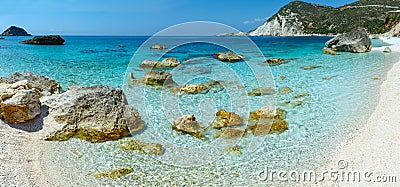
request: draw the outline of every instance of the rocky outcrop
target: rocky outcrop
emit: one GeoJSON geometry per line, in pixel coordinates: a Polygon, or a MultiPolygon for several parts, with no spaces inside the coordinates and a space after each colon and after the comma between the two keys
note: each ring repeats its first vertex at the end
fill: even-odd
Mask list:
{"type": "Polygon", "coordinates": [[[219,52],[214,54],[217,59],[224,62],[235,62],[243,60],[244,58],[243,56],[236,54],[232,52],[229,51],[225,53],[221,52],[219,52]]]}
{"type": "Polygon", "coordinates": [[[2,33],[1,36],[31,36],[31,34],[29,34],[22,28],[17,27],[15,26],[11,26],[2,33]]]}
{"type": "Polygon", "coordinates": [[[349,52],[356,53],[362,53],[371,51],[372,47],[372,44],[366,29],[362,28],[357,28],[347,33],[337,36],[334,38],[325,43],[326,48],[330,48],[335,51],[349,52]]]}
{"type": "Polygon", "coordinates": [[[210,81],[200,84],[189,84],[173,87],[170,90],[171,92],[179,95],[184,94],[203,94],[208,93],[211,89],[215,88],[217,92],[223,90],[223,86],[222,86],[220,81],[217,81],[213,80],[215,81],[210,81]]]}
{"type": "Polygon", "coordinates": [[[304,35],[303,27],[303,23],[299,21],[297,17],[299,15],[289,10],[282,15],[280,13],[276,14],[273,19],[270,19],[260,26],[253,31],[249,32],[249,34],[247,35],[254,36],[293,36],[304,35]]]}
{"type": "Polygon", "coordinates": [[[44,132],[45,140],[50,140],[63,141],[73,137],[83,139],[92,142],[102,142],[110,140],[115,140],[128,135],[132,132],[141,130],[143,126],[143,122],[140,116],[135,109],[128,105],[125,96],[121,90],[101,85],[86,87],[76,85],[68,88],[67,92],[41,98],[42,104],[48,107],[49,112],[48,116],[44,118],[44,125],[47,129],[44,132]]]}
{"type": "Polygon", "coordinates": [[[228,112],[225,110],[222,109],[216,113],[214,121],[210,123],[210,126],[216,129],[220,129],[225,127],[229,127],[241,125],[243,124],[243,121],[241,117],[237,114],[233,112],[228,112]]]}
{"type": "Polygon", "coordinates": [[[170,57],[161,61],[151,60],[144,60],[140,65],[141,67],[150,68],[171,68],[176,67],[180,65],[180,61],[179,63],[178,59],[171,57],[170,57]]]}
{"type": "Polygon", "coordinates": [[[119,148],[123,150],[136,150],[144,154],[154,154],[159,155],[163,153],[163,149],[161,144],[155,143],[143,142],[138,140],[132,139],[128,139],[130,140],[125,140],[121,141],[117,148],[119,148]]]}
{"type": "Polygon", "coordinates": [[[8,123],[12,124],[16,124],[26,122],[31,120],[35,118],[41,114],[41,105],[39,99],[42,95],[38,90],[34,88],[29,84],[27,80],[25,80],[10,84],[0,83],[0,119],[5,119],[8,123]]]}
{"type": "Polygon", "coordinates": [[[35,36],[34,38],[20,42],[22,44],[26,44],[43,45],[61,45],[66,41],[59,35],[50,35],[46,36],[35,36]]]}
{"type": "Polygon", "coordinates": [[[168,48],[164,45],[153,45],[149,48],[155,50],[164,50],[168,48]]]}
{"type": "Polygon", "coordinates": [[[40,91],[43,95],[47,95],[56,94],[60,93],[62,89],[61,88],[60,84],[54,80],[48,77],[31,73],[33,72],[24,71],[22,74],[18,72],[15,73],[10,77],[5,78],[5,77],[0,78],[0,83],[4,83],[11,84],[24,80],[27,80],[32,87],[33,88],[35,88],[40,91]]]}
{"type": "Polygon", "coordinates": [[[191,135],[195,137],[200,139],[204,139],[203,130],[204,132],[205,128],[200,122],[196,121],[196,119],[194,115],[193,114],[191,115],[185,115],[179,118],[173,122],[172,129],[174,130],[183,132],[191,135]]]}
{"type": "Polygon", "coordinates": [[[388,34],[399,33],[400,26],[394,27],[400,20],[400,12],[396,11],[399,6],[399,0],[382,0],[378,1],[366,0],[364,1],[358,1],[335,8],[330,6],[326,6],[299,1],[292,1],[283,7],[260,26],[254,30],[249,32],[248,35],[253,36],[287,36],[310,35],[328,35],[347,32],[358,27],[366,27],[371,33],[380,34],[390,31],[388,34]]]}

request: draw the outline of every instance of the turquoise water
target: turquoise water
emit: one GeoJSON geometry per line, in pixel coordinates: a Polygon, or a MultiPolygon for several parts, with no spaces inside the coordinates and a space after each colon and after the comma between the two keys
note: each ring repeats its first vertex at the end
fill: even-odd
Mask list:
{"type": "MultiPolygon", "coordinates": [[[[175,47],[168,51],[150,51],[147,45],[139,50],[139,46],[146,41],[147,37],[78,37],[66,36],[66,44],[62,46],[34,46],[17,44],[24,37],[10,37],[0,41],[0,76],[8,76],[16,71],[27,70],[52,77],[61,83],[65,90],[69,84],[81,84],[85,85],[102,84],[123,88],[131,105],[137,108],[149,127],[144,133],[135,136],[140,139],[161,143],[172,150],[161,156],[155,157],[134,152],[122,151],[116,148],[118,141],[94,144],[75,139],[64,142],[44,142],[48,150],[43,153],[47,163],[45,170],[49,172],[49,177],[62,178],[68,181],[68,185],[152,185],[171,184],[205,185],[222,184],[226,186],[237,185],[268,185],[270,181],[260,181],[257,176],[258,172],[266,167],[285,170],[300,169],[304,170],[319,168],[329,157],[334,147],[341,143],[344,137],[362,125],[373,111],[378,101],[379,87],[393,64],[398,61],[400,54],[396,53],[386,54],[375,51],[363,54],[342,53],[338,56],[323,55],[320,51],[328,37],[257,37],[251,38],[260,50],[240,38],[177,38],[167,37],[157,41],[170,46],[187,41],[196,42],[175,47]],[[242,148],[243,156],[229,154],[217,158],[208,146],[220,143],[209,136],[207,141],[201,141],[187,135],[178,134],[171,130],[169,123],[179,115],[193,113],[205,124],[218,109],[232,110],[242,115],[267,104],[274,104],[288,111],[289,130],[283,133],[270,135],[261,140],[258,149],[251,151],[244,146],[255,139],[251,136],[237,142],[242,148]],[[213,79],[227,81],[224,91],[219,92],[213,91],[202,95],[174,96],[166,89],[156,89],[148,87],[123,85],[126,71],[134,73],[135,77],[140,77],[147,71],[138,67],[141,60],[175,57],[184,62],[182,68],[171,70],[174,79],[178,84],[191,83],[198,83],[213,79]],[[285,95],[278,95],[274,97],[246,97],[244,93],[261,85],[279,88],[289,86],[295,92],[285,95]],[[234,46],[234,51],[246,56],[246,61],[234,63],[222,63],[212,58],[214,52],[227,50],[228,46],[234,46]],[[117,180],[104,178],[96,179],[89,174],[121,167],[131,167],[134,172],[117,180]],[[269,67],[261,63],[266,58],[291,58],[287,64],[269,67]],[[201,152],[195,152],[189,157],[183,152],[172,154],[175,149],[172,145],[179,147],[199,147],[201,152]],[[300,101],[304,103],[294,108],[290,105],[283,105],[285,101],[300,101]],[[295,95],[302,92],[309,93],[307,97],[296,99],[295,95]],[[311,70],[305,70],[300,67],[314,65],[321,67],[311,70]],[[184,167],[182,163],[197,165],[192,167],[184,167]],[[214,44],[200,42],[213,40],[214,44]],[[133,57],[135,51],[140,51],[133,57]],[[278,78],[286,75],[285,79],[278,78]]],[[[385,45],[377,40],[373,40],[375,47],[385,45]]]]}

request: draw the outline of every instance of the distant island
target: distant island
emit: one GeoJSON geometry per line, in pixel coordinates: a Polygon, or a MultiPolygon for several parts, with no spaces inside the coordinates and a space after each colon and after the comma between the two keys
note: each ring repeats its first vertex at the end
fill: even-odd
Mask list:
{"type": "Polygon", "coordinates": [[[389,32],[393,35],[399,34],[400,29],[394,29],[400,27],[400,0],[361,0],[337,8],[299,1],[293,1],[282,7],[279,11],[260,26],[254,30],[246,32],[223,34],[225,36],[241,36],[245,35],[254,36],[291,36],[314,35],[334,35],[340,33],[344,33],[359,27],[366,28],[371,34],[381,34],[389,32]]]}
{"type": "Polygon", "coordinates": [[[33,36],[30,34],[22,28],[17,27],[15,26],[11,26],[2,33],[1,36],[33,36]]]}

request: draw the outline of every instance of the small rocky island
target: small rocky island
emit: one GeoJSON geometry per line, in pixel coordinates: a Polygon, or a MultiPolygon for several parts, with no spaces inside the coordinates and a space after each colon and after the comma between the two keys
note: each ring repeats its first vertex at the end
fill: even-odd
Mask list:
{"type": "Polygon", "coordinates": [[[26,32],[28,31],[26,31],[22,28],[20,28],[15,26],[11,26],[2,33],[1,36],[33,36],[30,34],[26,32]]]}
{"type": "Polygon", "coordinates": [[[35,36],[34,38],[30,39],[20,42],[22,44],[26,44],[43,45],[61,45],[66,41],[59,35],[49,35],[47,36],[35,36]]]}

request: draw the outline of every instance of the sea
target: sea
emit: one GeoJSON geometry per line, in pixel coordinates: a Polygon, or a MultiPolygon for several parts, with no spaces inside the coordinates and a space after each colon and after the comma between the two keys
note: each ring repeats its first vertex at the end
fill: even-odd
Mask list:
{"type": "MultiPolygon", "coordinates": [[[[348,135],[364,125],[378,104],[380,87],[392,65],[399,60],[400,54],[395,52],[386,54],[380,51],[373,51],[366,53],[340,53],[336,55],[322,54],[322,49],[330,37],[192,37],[131,37],[109,36],[62,36],[66,41],[64,45],[52,46],[25,45],[18,43],[30,37],[7,37],[0,41],[0,77],[7,77],[16,72],[29,71],[53,78],[60,83],[64,91],[71,85],[77,84],[88,86],[100,84],[112,86],[123,90],[129,104],[139,111],[147,127],[142,131],[124,139],[134,139],[162,144],[165,150],[162,155],[148,155],[135,151],[121,150],[118,146],[122,140],[99,143],[91,143],[78,139],[72,139],[61,142],[43,142],[42,159],[41,163],[43,172],[47,175],[50,181],[58,181],[58,185],[75,186],[242,186],[288,185],[287,181],[272,177],[264,177],[268,171],[301,171],[312,170],[324,166],[348,135]],[[251,112],[265,106],[270,106],[287,110],[288,131],[256,137],[250,134],[242,138],[228,141],[215,138],[215,131],[209,130],[205,140],[172,130],[171,125],[179,116],[194,114],[201,123],[207,126],[214,118],[216,112],[222,109],[234,112],[246,118],[251,112]],[[173,93],[166,87],[155,87],[130,83],[130,73],[136,78],[140,78],[151,69],[141,68],[139,64],[144,60],[161,60],[170,57],[176,57],[182,64],[174,69],[155,69],[170,72],[176,85],[197,84],[213,80],[223,82],[223,89],[211,90],[206,93],[190,95],[178,95],[173,93]],[[132,172],[117,179],[107,178],[94,178],[92,174],[120,168],[131,168],[132,172]],[[214,53],[232,51],[244,56],[244,60],[236,62],[222,62],[215,59],[214,53]],[[276,95],[252,96],[246,95],[254,88],[276,88],[276,95]],[[271,67],[265,61],[272,58],[285,58],[286,63],[271,67]],[[151,50],[150,46],[155,44],[167,45],[167,50],[151,50]],[[280,93],[279,88],[290,87],[291,93],[280,93]]],[[[372,39],[374,48],[387,45],[379,40],[372,39]]],[[[289,184],[299,184],[295,176],[289,184]]]]}

